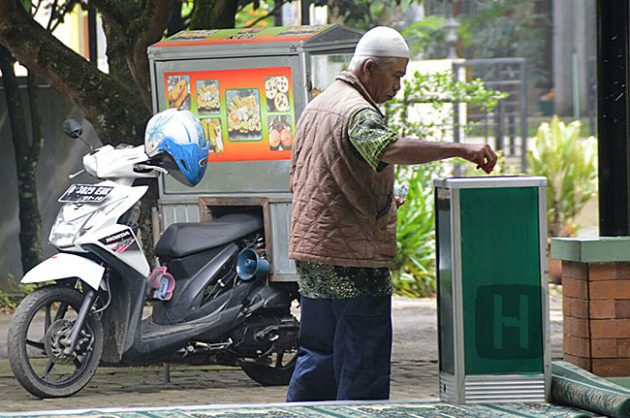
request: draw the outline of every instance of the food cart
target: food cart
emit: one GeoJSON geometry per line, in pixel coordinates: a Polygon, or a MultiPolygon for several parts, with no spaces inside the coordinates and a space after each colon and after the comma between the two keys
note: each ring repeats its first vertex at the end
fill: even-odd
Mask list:
{"type": "Polygon", "coordinates": [[[349,61],[361,33],[338,25],[308,26],[185,31],[151,46],[148,51],[154,113],[168,108],[187,109],[198,115],[210,144],[207,170],[204,178],[195,188],[188,188],[168,176],[161,178],[158,206],[160,231],[175,222],[205,222],[223,213],[245,209],[260,210],[264,220],[266,247],[271,266],[271,281],[295,281],[295,266],[288,256],[288,238],[291,202],[289,190],[289,169],[296,122],[307,102],[329,85],[349,61]]]}

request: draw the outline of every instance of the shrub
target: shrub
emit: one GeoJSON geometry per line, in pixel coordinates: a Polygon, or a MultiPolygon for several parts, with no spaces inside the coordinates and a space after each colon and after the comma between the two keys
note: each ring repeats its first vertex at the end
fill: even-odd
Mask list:
{"type": "Polygon", "coordinates": [[[415,166],[397,166],[397,182],[408,184],[409,190],[405,202],[398,210],[397,235],[397,246],[396,265],[392,273],[393,284],[396,292],[401,295],[415,297],[428,296],[434,294],[436,289],[434,217],[432,179],[438,176],[442,168],[436,163],[431,163],[415,166]]]}
{"type": "Polygon", "coordinates": [[[547,221],[549,236],[574,236],[577,228],[574,220],[586,204],[597,192],[597,145],[594,137],[580,138],[581,123],[577,120],[566,125],[555,115],[549,123],[545,122],[539,126],[530,151],[527,156],[530,174],[547,177],[547,221]]]}
{"type": "Polygon", "coordinates": [[[37,288],[38,284],[15,284],[10,274],[10,277],[4,281],[8,284],[5,290],[0,290],[0,311],[11,311],[16,308],[19,302],[27,295],[37,288]]]}

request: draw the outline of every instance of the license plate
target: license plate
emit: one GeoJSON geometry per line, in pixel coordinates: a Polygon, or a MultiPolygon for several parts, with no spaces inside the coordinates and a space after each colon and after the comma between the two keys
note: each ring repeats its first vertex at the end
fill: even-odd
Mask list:
{"type": "Polygon", "coordinates": [[[58,200],[58,202],[65,203],[97,203],[104,200],[114,187],[112,186],[108,186],[84,184],[74,184],[70,186],[58,200]]]}

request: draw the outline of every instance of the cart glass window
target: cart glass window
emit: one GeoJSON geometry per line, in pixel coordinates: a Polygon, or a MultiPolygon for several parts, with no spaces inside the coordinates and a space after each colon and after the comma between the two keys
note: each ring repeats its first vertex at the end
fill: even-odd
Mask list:
{"type": "Polygon", "coordinates": [[[309,99],[311,99],[319,94],[333,82],[338,74],[347,68],[353,54],[352,52],[348,52],[344,53],[336,53],[314,54],[310,54],[310,70],[312,85],[309,99]]]}

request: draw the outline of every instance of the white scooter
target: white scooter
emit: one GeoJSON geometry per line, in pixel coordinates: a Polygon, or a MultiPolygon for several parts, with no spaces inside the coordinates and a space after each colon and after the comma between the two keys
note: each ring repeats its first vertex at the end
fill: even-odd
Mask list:
{"type": "MultiPolygon", "coordinates": [[[[265,385],[287,385],[295,363],[296,342],[299,323],[290,313],[291,301],[297,297],[295,284],[272,284],[267,280],[268,266],[264,244],[262,214],[254,212],[229,213],[210,223],[175,224],[166,229],[155,249],[161,265],[151,272],[138,237],[137,221],[139,201],[149,186],[134,185],[134,180],[155,177],[168,171],[167,155],[148,156],[142,147],[104,145],[83,157],[84,171],[102,181],[95,184],[74,184],[58,199],[63,205],[48,239],[61,251],[30,270],[22,279],[22,283],[57,282],[52,285],[38,288],[21,302],[12,320],[8,337],[8,356],[15,376],[28,391],[39,397],[65,397],[80,391],[92,378],[100,362],[123,364],[156,364],[175,361],[240,365],[251,378],[265,385]],[[153,303],[151,316],[143,319],[143,308],[148,300],[153,303]]],[[[63,128],[69,136],[82,140],[80,123],[66,120],[63,128]]]]}

